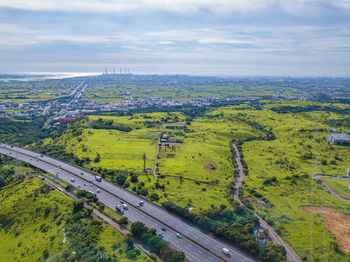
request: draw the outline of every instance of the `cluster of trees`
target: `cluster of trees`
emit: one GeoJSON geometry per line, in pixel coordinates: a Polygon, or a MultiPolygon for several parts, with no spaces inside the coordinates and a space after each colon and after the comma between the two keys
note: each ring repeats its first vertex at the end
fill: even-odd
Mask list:
{"type": "Polygon", "coordinates": [[[1,188],[6,186],[14,182],[15,178],[13,177],[14,173],[15,173],[14,168],[6,168],[6,169],[2,167],[2,162],[1,160],[0,167],[0,191],[1,189],[1,188]]]}
{"type": "Polygon", "coordinates": [[[168,242],[164,240],[161,236],[158,236],[156,230],[147,228],[142,222],[136,222],[131,225],[131,231],[134,237],[139,240],[144,244],[148,245],[152,252],[157,253],[164,261],[169,262],[180,262],[185,260],[185,256],[183,252],[175,250],[170,246],[168,242]]]}
{"type": "Polygon", "coordinates": [[[93,172],[98,173],[101,177],[111,181],[114,183],[126,188],[130,186],[129,182],[126,181],[128,176],[128,172],[123,170],[119,170],[109,169],[98,167],[92,167],[90,170],[93,172]]]}
{"type": "Polygon", "coordinates": [[[66,126],[65,125],[55,128],[51,128],[49,129],[44,127],[45,121],[44,119],[35,119],[28,121],[23,121],[13,120],[5,118],[1,118],[0,121],[0,137],[1,141],[11,144],[15,144],[21,146],[27,145],[49,137],[54,138],[60,136],[63,132],[66,126]]]}
{"type": "Polygon", "coordinates": [[[69,238],[69,249],[61,254],[62,261],[66,261],[70,262],[77,261],[104,261],[108,262],[111,261],[115,261],[115,259],[106,253],[103,247],[98,246],[99,236],[103,229],[102,226],[102,222],[92,219],[92,210],[84,208],[84,205],[82,201],[76,201],[73,206],[72,210],[72,214],[65,219],[65,225],[67,237],[69,238]],[[71,250],[75,250],[75,254],[72,253],[71,250]]]}
{"type": "Polygon", "coordinates": [[[88,157],[80,158],[73,154],[72,152],[68,153],[65,150],[63,146],[55,144],[45,144],[45,146],[42,142],[38,141],[40,142],[36,143],[34,147],[32,147],[33,150],[45,154],[49,155],[53,157],[69,163],[83,167],[88,164],[91,163],[91,159],[88,157]]]}
{"type": "Polygon", "coordinates": [[[132,131],[132,128],[125,126],[121,124],[115,124],[113,120],[105,120],[101,118],[98,118],[100,119],[91,122],[91,127],[94,129],[112,129],[125,132],[128,132],[132,131]]]}
{"type": "Polygon", "coordinates": [[[286,260],[286,253],[283,247],[270,242],[268,245],[263,245],[256,241],[255,236],[252,234],[254,229],[258,224],[258,219],[254,216],[251,213],[247,208],[237,205],[233,211],[226,209],[225,205],[218,208],[212,207],[212,210],[206,212],[199,215],[194,214],[189,212],[185,209],[169,201],[162,203],[162,206],[169,211],[191,222],[207,231],[212,233],[219,238],[236,246],[262,261],[267,262],[277,262],[286,260]]]}
{"type": "Polygon", "coordinates": [[[271,110],[278,113],[296,113],[305,112],[318,111],[335,112],[344,114],[348,114],[350,113],[350,109],[342,109],[338,107],[329,106],[317,105],[308,105],[306,106],[288,106],[272,107],[271,110]]]}

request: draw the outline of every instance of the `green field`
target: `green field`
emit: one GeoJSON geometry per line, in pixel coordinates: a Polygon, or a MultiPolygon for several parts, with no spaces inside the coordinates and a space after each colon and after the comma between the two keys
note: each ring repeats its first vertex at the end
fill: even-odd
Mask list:
{"type": "MultiPolygon", "coordinates": [[[[69,256],[72,252],[71,247],[72,240],[69,236],[70,229],[66,227],[65,220],[71,213],[73,201],[69,198],[56,191],[48,190],[46,184],[37,178],[33,178],[25,182],[11,184],[1,189],[0,198],[0,261],[66,261],[65,257],[69,256]],[[63,228],[65,228],[66,238],[64,236],[63,228]]],[[[137,258],[131,259],[127,259],[126,246],[124,243],[124,238],[120,233],[109,226],[103,224],[94,228],[99,230],[91,233],[96,241],[96,246],[104,249],[104,255],[111,257],[115,257],[119,261],[152,261],[146,256],[141,254],[137,258]]],[[[87,221],[88,224],[92,222],[87,221]]]]}
{"type": "MultiPolygon", "coordinates": [[[[143,196],[159,204],[166,201],[171,201],[182,207],[192,206],[194,213],[198,214],[222,206],[234,207],[231,195],[232,184],[235,180],[235,164],[232,160],[231,143],[234,139],[240,146],[247,176],[243,185],[243,201],[264,217],[293,248],[304,261],[322,260],[337,261],[349,261],[349,255],[338,252],[334,236],[326,230],[326,225],[320,216],[303,211],[301,207],[306,206],[331,207],[346,214],[350,213],[350,205],[334,197],[311,177],[316,174],[343,175],[350,161],[350,147],[330,145],[326,139],[331,132],[328,128],[335,128],[340,132],[350,133],[349,118],[338,110],[348,107],[341,104],[334,105],[303,101],[275,101],[263,101],[259,104],[245,103],[239,105],[210,109],[205,114],[195,117],[190,117],[180,113],[163,113],[137,114],[125,116],[93,116],[72,125],[61,137],[46,142],[53,142],[65,147],[67,152],[72,152],[80,158],[88,157],[93,161],[87,166],[134,171],[139,176],[132,182],[131,175],[127,177],[127,189],[143,196]],[[153,165],[158,135],[166,134],[167,140],[180,144],[162,147],[158,156],[157,177],[142,172],[143,165],[142,154],[146,151],[147,159],[147,167],[151,169],[153,165]],[[313,106],[317,108],[333,106],[333,111],[316,111],[313,106]],[[114,129],[119,127],[130,129],[126,132],[114,129]],[[100,162],[94,162],[97,153],[100,154],[100,162]],[[105,129],[108,120],[112,129],[105,129]],[[100,120],[101,126],[95,125],[100,120]]],[[[337,190],[342,190],[346,185],[329,183],[337,190]]]]}
{"type": "Polygon", "coordinates": [[[28,102],[28,100],[38,101],[57,98],[67,95],[78,85],[81,80],[75,79],[67,79],[63,80],[51,80],[41,81],[15,82],[0,82],[0,101],[12,101],[15,103],[21,103],[28,102]]]}
{"type": "Polygon", "coordinates": [[[133,116],[122,117],[106,116],[89,116],[89,120],[85,120],[77,124],[83,128],[82,134],[76,136],[71,132],[67,132],[61,137],[57,143],[64,146],[67,152],[72,152],[79,157],[88,157],[93,161],[96,157],[100,153],[100,162],[91,161],[91,166],[113,169],[126,170],[143,173],[143,154],[146,153],[146,168],[153,169],[154,162],[157,143],[158,138],[163,128],[162,121],[180,121],[185,117],[180,113],[169,114],[165,113],[155,113],[151,114],[136,114],[133,116]],[[112,121],[117,125],[127,127],[133,129],[129,132],[127,132],[111,129],[95,129],[91,123],[100,119],[107,121],[112,121]]]}
{"type": "Polygon", "coordinates": [[[349,199],[350,199],[350,180],[348,179],[334,178],[330,178],[322,177],[322,180],[325,182],[341,196],[344,198],[349,199]]]}
{"type": "Polygon", "coordinates": [[[300,210],[301,206],[315,205],[332,207],[345,213],[349,213],[350,205],[332,196],[321,186],[311,179],[313,174],[326,174],[335,175],[344,173],[350,160],[350,147],[328,145],[326,138],[330,131],[314,131],[314,129],[325,129],[329,120],[341,117],[332,113],[316,112],[288,113],[280,114],[268,109],[238,111],[234,108],[223,111],[227,117],[235,116],[258,123],[266,129],[272,130],[277,139],[269,141],[259,140],[243,143],[243,154],[249,173],[246,177],[244,188],[244,196],[254,204],[255,208],[269,223],[274,225],[279,233],[295,250],[303,260],[310,260],[314,259],[334,261],[348,261],[349,257],[336,251],[333,235],[325,230],[325,224],[319,216],[300,210]]]}

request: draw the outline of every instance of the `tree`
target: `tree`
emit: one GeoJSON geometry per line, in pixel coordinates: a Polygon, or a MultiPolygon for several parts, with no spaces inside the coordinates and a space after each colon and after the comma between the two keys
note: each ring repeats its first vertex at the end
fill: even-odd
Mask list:
{"type": "Polygon", "coordinates": [[[141,222],[136,222],[131,225],[131,231],[136,238],[140,238],[147,230],[146,226],[141,222]]]}
{"type": "Polygon", "coordinates": [[[170,261],[173,262],[180,262],[185,260],[185,254],[181,251],[175,251],[172,256],[170,261]]]}
{"type": "Polygon", "coordinates": [[[133,175],[133,177],[132,175],[130,180],[133,184],[134,183],[138,182],[138,176],[137,175],[133,175]]]}
{"type": "Polygon", "coordinates": [[[133,235],[129,233],[129,234],[126,235],[125,241],[127,245],[127,249],[130,250],[134,248],[134,242],[133,242],[134,240],[133,235]]]}
{"type": "Polygon", "coordinates": [[[77,200],[79,201],[74,201],[73,204],[73,214],[75,214],[82,210],[84,207],[84,202],[81,200],[77,200]]]}
{"type": "Polygon", "coordinates": [[[159,200],[159,196],[155,193],[152,193],[150,196],[150,200],[153,201],[158,201],[159,200]]]}
{"type": "Polygon", "coordinates": [[[128,223],[128,219],[125,217],[121,217],[123,218],[119,219],[118,223],[123,226],[126,226],[128,223]]]}

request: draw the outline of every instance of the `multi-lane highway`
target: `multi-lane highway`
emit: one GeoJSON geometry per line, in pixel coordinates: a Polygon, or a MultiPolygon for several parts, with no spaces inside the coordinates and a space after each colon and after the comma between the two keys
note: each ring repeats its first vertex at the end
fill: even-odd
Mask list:
{"type": "Polygon", "coordinates": [[[71,184],[75,187],[96,193],[98,199],[108,207],[114,209],[122,201],[128,205],[128,210],[124,210],[124,215],[132,222],[140,221],[150,228],[154,228],[164,235],[164,239],[170,242],[175,248],[184,252],[188,260],[201,262],[224,261],[246,262],[254,260],[247,255],[223,242],[220,241],[210,235],[204,233],[199,229],[189,224],[177,217],[169,213],[155,204],[143,199],[136,195],[103,179],[101,182],[96,181],[95,175],[82,169],[53,158],[32,151],[4,144],[0,144],[0,153],[28,163],[44,171],[52,174],[64,181],[71,184]],[[223,247],[229,250],[230,255],[228,256],[223,253],[223,247]],[[143,206],[138,205],[141,201],[145,201],[143,206]],[[178,233],[182,235],[182,239],[177,237],[178,233]],[[166,229],[164,232],[162,228],[166,229]]]}

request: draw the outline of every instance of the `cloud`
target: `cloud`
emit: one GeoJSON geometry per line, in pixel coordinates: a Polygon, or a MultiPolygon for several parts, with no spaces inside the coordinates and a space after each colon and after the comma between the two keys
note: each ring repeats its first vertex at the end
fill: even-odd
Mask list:
{"type": "Polygon", "coordinates": [[[118,12],[133,11],[137,10],[142,11],[168,11],[182,13],[198,12],[204,10],[212,12],[228,13],[241,12],[263,11],[269,9],[273,10],[277,8],[293,14],[308,12],[318,12],[331,7],[346,10],[350,10],[350,0],[294,0],[290,1],[286,0],[44,0],[0,0],[0,7],[39,11],[58,11],[81,12],[118,12]]]}

